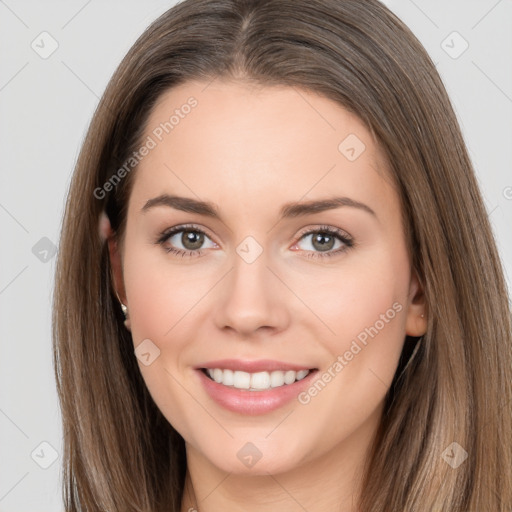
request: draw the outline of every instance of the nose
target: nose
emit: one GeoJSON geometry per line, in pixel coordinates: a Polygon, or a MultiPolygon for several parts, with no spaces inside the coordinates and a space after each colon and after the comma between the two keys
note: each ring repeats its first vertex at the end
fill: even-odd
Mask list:
{"type": "Polygon", "coordinates": [[[271,267],[267,254],[264,250],[254,261],[246,260],[236,252],[234,255],[232,268],[224,278],[215,301],[215,323],[219,329],[232,331],[238,339],[262,335],[267,336],[286,329],[290,319],[288,304],[291,299],[286,288],[277,276],[278,272],[271,267]]]}

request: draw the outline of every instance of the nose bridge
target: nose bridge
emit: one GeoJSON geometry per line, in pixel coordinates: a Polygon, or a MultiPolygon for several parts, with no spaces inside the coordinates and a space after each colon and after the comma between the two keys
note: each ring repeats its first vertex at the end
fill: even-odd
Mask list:
{"type": "Polygon", "coordinates": [[[236,248],[233,257],[233,268],[231,278],[232,293],[243,296],[247,294],[258,295],[266,295],[269,290],[268,275],[269,271],[267,267],[269,264],[269,253],[257,242],[255,238],[251,236],[243,240],[236,248]]]}
{"type": "Polygon", "coordinates": [[[217,322],[220,327],[228,326],[240,332],[248,333],[262,327],[272,327],[281,329],[286,321],[286,309],[282,291],[278,290],[279,285],[278,280],[268,268],[271,264],[271,255],[254,236],[247,236],[235,249],[232,260],[232,269],[225,279],[221,301],[219,305],[217,322]]]}

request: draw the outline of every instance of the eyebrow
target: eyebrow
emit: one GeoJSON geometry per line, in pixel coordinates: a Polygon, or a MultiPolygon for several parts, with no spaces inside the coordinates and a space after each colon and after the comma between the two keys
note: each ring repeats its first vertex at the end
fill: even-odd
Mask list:
{"type": "MultiPolygon", "coordinates": [[[[368,205],[347,197],[332,197],[332,198],[302,202],[293,202],[287,203],[280,209],[280,219],[291,218],[313,214],[346,206],[359,209],[377,217],[376,213],[368,205]]],[[[173,195],[163,194],[147,201],[140,211],[144,213],[153,208],[159,206],[164,206],[190,213],[194,213],[205,216],[220,219],[218,208],[214,203],[173,195]]]]}

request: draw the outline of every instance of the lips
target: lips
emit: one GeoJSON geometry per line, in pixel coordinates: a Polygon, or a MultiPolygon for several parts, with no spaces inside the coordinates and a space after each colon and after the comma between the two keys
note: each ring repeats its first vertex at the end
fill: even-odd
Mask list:
{"type": "Polygon", "coordinates": [[[302,365],[271,360],[248,361],[244,360],[226,359],[206,362],[198,365],[195,369],[204,390],[217,404],[230,411],[248,415],[268,413],[281,407],[293,400],[304,389],[310,384],[318,369],[302,365]]]}

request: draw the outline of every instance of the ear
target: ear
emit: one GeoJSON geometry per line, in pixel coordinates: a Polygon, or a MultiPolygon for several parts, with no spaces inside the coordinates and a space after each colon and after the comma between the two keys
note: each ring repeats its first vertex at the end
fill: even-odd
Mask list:
{"type": "Polygon", "coordinates": [[[418,337],[424,335],[427,329],[427,308],[424,290],[417,276],[416,271],[412,271],[409,292],[409,298],[406,321],[406,334],[413,337],[418,337]]]}
{"type": "Polygon", "coordinates": [[[115,234],[111,226],[110,221],[106,214],[102,212],[99,222],[99,234],[101,239],[107,242],[109,251],[109,257],[113,282],[112,284],[120,300],[126,305],[127,305],[126,295],[124,285],[121,256],[115,234]]]}
{"type": "Polygon", "coordinates": [[[114,288],[119,298],[124,305],[128,306],[124,284],[121,255],[119,250],[117,241],[114,236],[108,239],[109,255],[114,288]]]}

